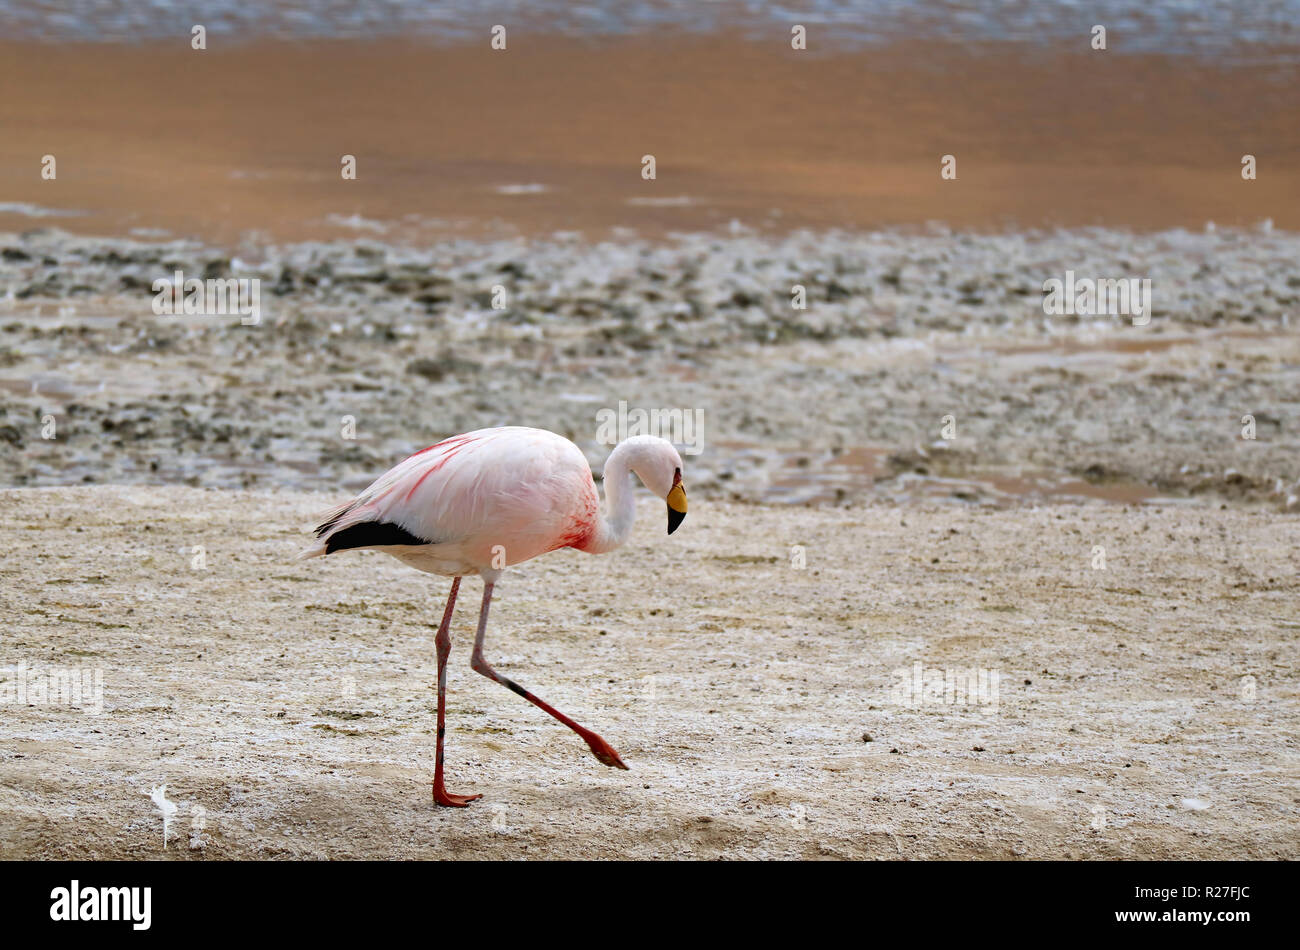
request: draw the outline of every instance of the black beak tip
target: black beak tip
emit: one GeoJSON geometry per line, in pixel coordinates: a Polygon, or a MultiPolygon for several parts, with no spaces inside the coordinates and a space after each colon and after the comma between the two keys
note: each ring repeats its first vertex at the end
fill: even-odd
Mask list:
{"type": "Polygon", "coordinates": [[[668,507],[668,512],[667,533],[670,535],[677,529],[686,516],[686,512],[679,512],[668,507]]]}

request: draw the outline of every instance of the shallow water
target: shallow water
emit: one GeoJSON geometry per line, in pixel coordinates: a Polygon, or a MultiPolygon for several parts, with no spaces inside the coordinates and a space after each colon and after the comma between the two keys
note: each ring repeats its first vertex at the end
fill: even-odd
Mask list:
{"type": "Polygon", "coordinates": [[[517,36],[538,33],[591,37],[665,31],[696,33],[728,32],[750,38],[788,34],[793,22],[809,28],[811,46],[860,47],[913,38],[1034,44],[1088,35],[1093,23],[1105,24],[1116,46],[1127,52],[1218,54],[1243,47],[1300,47],[1300,0],[1254,0],[1248,3],[1194,2],[1187,0],[1094,0],[1087,4],[1063,0],[1036,3],[999,0],[814,0],[794,6],[770,0],[729,0],[704,4],[694,0],[602,0],[577,4],[562,0],[501,0],[486,6],[466,0],[374,0],[361,5],[343,0],[278,0],[263,5],[221,0],[204,4],[199,14],[191,4],[159,0],[147,4],[125,0],[3,0],[0,4],[0,36],[99,42],[135,42],[188,36],[195,21],[203,23],[210,36],[236,39],[419,36],[459,43],[488,35],[492,24],[503,24],[517,36]]]}

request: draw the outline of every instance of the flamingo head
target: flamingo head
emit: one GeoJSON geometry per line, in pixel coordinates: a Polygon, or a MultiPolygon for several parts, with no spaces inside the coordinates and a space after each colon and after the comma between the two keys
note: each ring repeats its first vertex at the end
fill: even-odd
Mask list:
{"type": "Polygon", "coordinates": [[[683,464],[679,453],[670,442],[654,436],[645,435],[633,437],[624,442],[630,455],[629,466],[649,491],[666,500],[668,533],[672,534],[685,518],[687,511],[687,500],[682,475],[683,464]]]}

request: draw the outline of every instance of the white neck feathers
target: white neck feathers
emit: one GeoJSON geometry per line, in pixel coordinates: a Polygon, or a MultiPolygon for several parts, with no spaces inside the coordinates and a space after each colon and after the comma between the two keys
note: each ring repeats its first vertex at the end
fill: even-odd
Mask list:
{"type": "Polygon", "coordinates": [[[635,517],[635,500],[633,488],[631,464],[632,446],[625,442],[616,446],[606,462],[603,479],[605,495],[605,506],[598,519],[595,537],[585,549],[591,553],[604,553],[617,548],[628,540],[635,517]]]}

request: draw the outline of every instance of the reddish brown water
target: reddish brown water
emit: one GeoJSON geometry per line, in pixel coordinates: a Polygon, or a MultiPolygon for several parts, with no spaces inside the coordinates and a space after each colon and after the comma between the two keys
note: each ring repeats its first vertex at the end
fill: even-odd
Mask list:
{"type": "Polygon", "coordinates": [[[402,40],[218,43],[202,54],[182,45],[0,45],[0,172],[0,203],[83,213],[55,218],[0,212],[0,230],[52,225],[88,232],[118,234],[142,227],[230,242],[251,231],[288,239],[336,235],[422,242],[437,234],[580,231],[600,236],[621,225],[648,234],[725,227],[734,219],[756,228],[913,226],[935,219],[960,228],[1103,225],[1144,229],[1274,221],[1279,227],[1300,228],[1300,95],[1296,65],[1225,65],[1192,58],[1083,51],[907,42],[881,50],[811,54],[727,36],[659,35],[588,40],[534,35],[500,55],[483,45],[442,47],[402,40]],[[1240,179],[1241,155],[1257,155],[1259,179],[1240,179]],[[49,153],[57,159],[58,179],[41,180],[40,160],[49,153]],[[357,179],[341,179],[341,156],[357,156],[357,179]],[[957,180],[940,179],[943,155],[957,157],[957,180]],[[641,179],[641,158],[656,156],[657,179],[641,179]]]}

